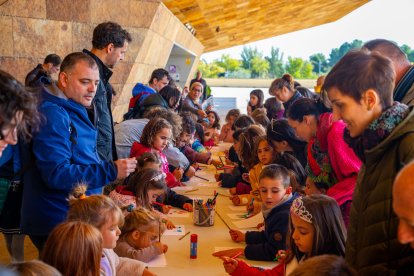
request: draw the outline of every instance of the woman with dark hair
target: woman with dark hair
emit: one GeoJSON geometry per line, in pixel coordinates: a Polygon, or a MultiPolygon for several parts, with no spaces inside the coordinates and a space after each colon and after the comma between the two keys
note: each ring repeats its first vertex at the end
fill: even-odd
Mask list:
{"type": "Polygon", "coordinates": [[[177,108],[181,98],[181,92],[174,86],[167,85],[162,88],[158,93],[152,94],[145,98],[145,99],[139,108],[138,116],[134,119],[142,118],[144,113],[150,109],[156,107],[160,107],[162,108],[175,110],[177,108]]]}
{"type": "Polygon", "coordinates": [[[393,182],[398,172],[414,158],[414,113],[413,108],[393,101],[393,93],[395,81],[395,72],[394,67],[390,60],[374,51],[359,50],[347,53],[333,68],[325,79],[324,88],[330,99],[335,117],[346,121],[345,140],[364,163],[359,173],[352,204],[346,249],[346,261],[357,270],[359,275],[414,275],[414,250],[407,244],[399,244],[397,237],[397,229],[400,222],[392,208],[393,202],[393,182]]]}
{"type": "Polygon", "coordinates": [[[280,101],[275,97],[271,97],[266,100],[264,104],[264,108],[266,109],[266,114],[267,116],[270,121],[283,118],[284,110],[280,101]]]}
{"type": "Polygon", "coordinates": [[[264,94],[262,90],[258,89],[257,89],[250,91],[250,99],[248,103],[247,110],[247,114],[250,115],[255,110],[263,107],[264,98],[264,94]]]}
{"type": "Polygon", "coordinates": [[[274,148],[275,151],[281,154],[286,152],[291,154],[300,162],[303,167],[306,167],[307,162],[306,153],[306,148],[307,144],[305,141],[298,139],[293,128],[290,127],[286,119],[281,119],[272,121],[270,125],[268,126],[266,131],[269,142],[274,148]]]}
{"type": "Polygon", "coordinates": [[[302,94],[300,93],[296,90],[293,78],[290,74],[284,74],[281,78],[275,79],[272,83],[269,89],[269,94],[276,97],[280,102],[282,102],[285,110],[284,115],[284,117],[286,117],[286,113],[290,106],[297,100],[301,98],[303,98],[302,94]]]}
{"type": "Polygon", "coordinates": [[[20,228],[20,212],[22,199],[23,187],[21,180],[22,176],[22,151],[25,150],[29,154],[26,144],[18,140],[28,141],[32,136],[32,132],[37,130],[40,121],[40,117],[37,108],[37,100],[35,94],[26,91],[25,87],[12,76],[5,72],[0,70],[0,230],[4,235],[8,252],[10,254],[12,262],[24,260],[24,240],[25,236],[20,228]]]}
{"type": "Polygon", "coordinates": [[[301,139],[308,142],[307,153],[307,163],[306,170],[309,178],[314,182],[319,182],[326,183],[329,188],[326,194],[337,200],[343,214],[345,224],[348,225],[350,207],[358,173],[362,164],[350,147],[345,143],[344,139],[345,123],[340,120],[334,121],[333,116],[321,102],[305,98],[296,101],[289,109],[287,113],[289,125],[295,130],[297,136],[301,139]]]}

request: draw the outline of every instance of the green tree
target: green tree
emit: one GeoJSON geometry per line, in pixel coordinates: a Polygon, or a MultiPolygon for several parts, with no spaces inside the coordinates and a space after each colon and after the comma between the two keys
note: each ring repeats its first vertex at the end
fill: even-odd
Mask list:
{"type": "Polygon", "coordinates": [[[349,50],[356,48],[361,48],[363,44],[364,43],[360,40],[354,39],[351,43],[347,42],[343,43],[339,48],[333,48],[329,56],[329,63],[328,63],[330,67],[334,66],[349,50]]]}
{"type": "Polygon", "coordinates": [[[251,70],[251,62],[253,58],[258,56],[261,57],[262,57],[262,53],[257,50],[257,47],[253,48],[244,46],[242,50],[241,55],[242,67],[246,69],[251,70]]]}
{"type": "Polygon", "coordinates": [[[235,59],[230,57],[230,55],[228,54],[223,54],[219,60],[218,59],[217,63],[220,67],[225,68],[227,72],[232,72],[237,71],[240,67],[241,63],[240,60],[235,59]]]}
{"type": "Polygon", "coordinates": [[[308,61],[303,60],[302,58],[296,57],[288,57],[288,60],[285,66],[286,72],[293,76],[293,78],[300,79],[308,78],[312,78],[314,77],[312,64],[308,61]]]}
{"type": "Polygon", "coordinates": [[[218,76],[218,74],[223,73],[225,72],[225,68],[221,67],[217,62],[218,61],[214,61],[210,63],[208,63],[204,60],[201,60],[199,63],[198,68],[202,73],[205,78],[217,78],[218,76]]]}
{"type": "Polygon", "coordinates": [[[283,57],[283,53],[280,53],[280,52],[279,48],[274,48],[273,46],[271,47],[270,56],[265,57],[269,64],[269,77],[274,78],[280,77],[283,75],[284,71],[283,57]]]}
{"type": "Polygon", "coordinates": [[[268,61],[264,59],[260,56],[256,56],[252,58],[251,63],[251,76],[252,78],[265,77],[267,74],[269,70],[269,66],[270,68],[268,61]]]}
{"type": "Polygon", "coordinates": [[[407,55],[407,58],[411,61],[409,62],[414,62],[414,50],[411,49],[409,45],[403,44],[405,45],[400,46],[401,50],[407,55]]]}
{"type": "Polygon", "coordinates": [[[324,55],[321,53],[316,53],[318,54],[314,54],[309,57],[309,60],[313,67],[313,72],[319,75],[327,72],[329,67],[325,55],[324,55]]]}

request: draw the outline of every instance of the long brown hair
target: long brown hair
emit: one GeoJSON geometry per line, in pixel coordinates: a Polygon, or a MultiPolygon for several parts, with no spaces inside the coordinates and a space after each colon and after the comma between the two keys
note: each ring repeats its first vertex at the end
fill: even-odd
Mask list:
{"type": "Polygon", "coordinates": [[[239,136],[239,141],[240,145],[239,148],[238,155],[244,167],[249,170],[256,164],[258,163],[258,159],[257,154],[254,154],[255,146],[255,138],[266,135],[264,130],[261,126],[253,125],[243,131],[239,136]]]}
{"type": "MultiPolygon", "coordinates": [[[[328,196],[320,194],[313,194],[313,195],[302,197],[303,204],[306,209],[312,216],[312,226],[315,228],[313,240],[312,251],[309,257],[312,257],[325,254],[331,254],[344,257],[345,253],[346,230],[340,209],[336,201],[332,198],[328,196]]],[[[285,263],[290,262],[295,256],[299,261],[304,255],[304,253],[300,252],[294,242],[293,236],[294,228],[290,218],[289,225],[289,233],[288,246],[291,250],[287,258],[285,263]]]]}
{"type": "Polygon", "coordinates": [[[157,170],[149,168],[144,168],[136,172],[129,176],[126,184],[129,190],[132,191],[136,198],[137,202],[137,207],[140,206],[150,210],[152,207],[148,199],[148,190],[152,190],[159,189],[165,192],[167,188],[165,180],[165,175],[161,172],[157,170]]]}
{"type": "Polygon", "coordinates": [[[143,130],[142,135],[140,139],[140,143],[145,146],[148,147],[152,148],[155,137],[163,128],[167,128],[171,130],[172,130],[172,127],[170,123],[166,120],[162,118],[154,118],[149,121],[145,126],[143,130]]]}
{"type": "Polygon", "coordinates": [[[102,257],[103,245],[102,236],[99,230],[93,226],[87,223],[79,221],[71,221],[69,222],[65,222],[54,228],[49,237],[42,252],[41,259],[45,262],[56,268],[65,276],[100,276],[100,262],[102,257]]]}

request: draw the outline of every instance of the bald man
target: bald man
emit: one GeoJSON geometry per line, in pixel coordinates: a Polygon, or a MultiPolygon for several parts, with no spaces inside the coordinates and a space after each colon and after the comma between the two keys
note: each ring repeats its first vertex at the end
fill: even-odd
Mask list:
{"type": "Polygon", "coordinates": [[[394,69],[396,73],[395,84],[395,88],[393,92],[393,97],[394,101],[398,101],[407,105],[414,105],[414,67],[409,60],[406,55],[399,47],[395,42],[389,40],[383,39],[375,39],[365,43],[362,47],[372,51],[377,51],[382,55],[388,57],[392,62],[394,69]]]}
{"type": "Polygon", "coordinates": [[[414,162],[411,162],[402,169],[397,176],[394,182],[393,189],[393,208],[395,212],[399,219],[398,231],[397,236],[399,241],[403,244],[409,244],[414,250],[414,187],[413,183],[414,169],[414,162]]]}

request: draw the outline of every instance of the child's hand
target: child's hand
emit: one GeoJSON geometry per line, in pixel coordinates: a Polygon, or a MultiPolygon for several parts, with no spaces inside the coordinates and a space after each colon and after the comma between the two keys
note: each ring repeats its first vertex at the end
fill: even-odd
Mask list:
{"type": "Polygon", "coordinates": [[[167,214],[168,214],[170,209],[172,209],[172,206],[168,205],[164,205],[163,207],[162,205],[162,213],[167,214]]]}
{"type": "Polygon", "coordinates": [[[220,179],[220,177],[221,173],[216,173],[214,176],[216,181],[219,181],[220,179]]]}
{"type": "Polygon", "coordinates": [[[152,272],[145,268],[143,271],[142,276],[156,276],[156,274],[152,272]]]}
{"type": "Polygon", "coordinates": [[[189,166],[189,167],[185,175],[189,178],[192,178],[195,174],[196,171],[194,167],[193,166],[189,166]]]}
{"type": "Polygon", "coordinates": [[[264,226],[264,222],[260,223],[255,227],[259,230],[264,226]]]}
{"type": "Polygon", "coordinates": [[[221,161],[215,160],[216,159],[211,159],[211,164],[215,166],[215,167],[220,166],[222,165],[221,161]]]}
{"type": "Polygon", "coordinates": [[[166,220],[165,223],[166,226],[168,230],[174,229],[175,227],[175,226],[170,220],[166,220]]]}
{"type": "Polygon", "coordinates": [[[218,181],[217,184],[219,187],[222,187],[222,181],[218,181]]]}
{"type": "Polygon", "coordinates": [[[245,234],[238,230],[236,230],[230,229],[229,232],[232,240],[236,242],[244,242],[245,240],[245,234]]]}
{"type": "Polygon", "coordinates": [[[235,249],[230,249],[216,252],[212,254],[213,256],[217,257],[221,257],[225,256],[231,258],[233,258],[244,255],[244,248],[233,248],[235,249]]]}
{"type": "Polygon", "coordinates": [[[168,249],[168,246],[167,245],[160,242],[156,242],[155,245],[158,249],[158,253],[159,252],[161,253],[159,254],[166,253],[168,249]]]}
{"type": "Polygon", "coordinates": [[[232,195],[236,195],[237,191],[236,187],[231,188],[229,189],[229,193],[232,195]]]}
{"type": "Polygon", "coordinates": [[[224,256],[223,257],[219,257],[223,260],[223,264],[225,271],[229,274],[233,274],[236,269],[238,265],[238,261],[235,259],[224,256]]]}
{"type": "Polygon", "coordinates": [[[184,204],[183,204],[182,208],[185,210],[189,212],[192,212],[193,210],[193,205],[190,203],[186,203],[184,204]]]}
{"type": "Polygon", "coordinates": [[[231,197],[230,198],[235,206],[236,206],[240,205],[241,201],[239,196],[235,195],[231,197]]]}
{"type": "Polygon", "coordinates": [[[172,175],[173,174],[175,178],[179,181],[182,179],[183,173],[183,169],[179,168],[177,168],[173,171],[172,175]]]}

